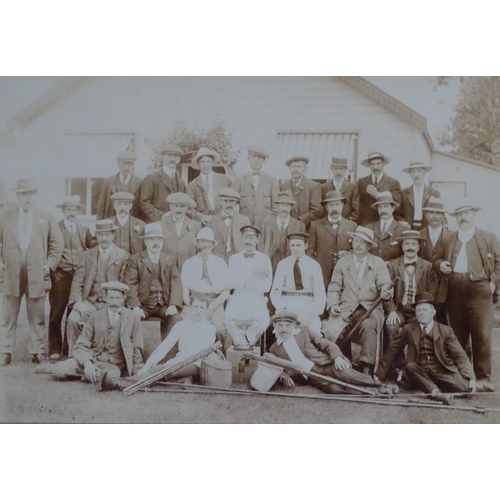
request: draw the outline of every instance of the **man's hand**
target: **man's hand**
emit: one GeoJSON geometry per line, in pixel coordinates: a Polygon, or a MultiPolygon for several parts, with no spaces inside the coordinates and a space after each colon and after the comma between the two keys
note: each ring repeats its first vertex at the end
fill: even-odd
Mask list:
{"type": "Polygon", "coordinates": [[[138,315],[141,319],[145,319],[145,314],[142,308],[137,306],[133,308],[133,312],[138,315]]]}
{"type": "Polygon", "coordinates": [[[382,299],[382,300],[387,301],[391,299],[392,295],[392,289],[391,289],[387,287],[382,287],[380,291],[380,295],[382,299]]]}
{"type": "Polygon", "coordinates": [[[337,254],[338,259],[341,259],[345,257],[350,255],[351,252],[350,251],[342,250],[337,254]]]}
{"type": "Polygon", "coordinates": [[[335,318],[340,316],[341,315],[341,311],[339,310],[338,306],[335,305],[331,307],[329,312],[330,316],[330,317],[335,318]]]}
{"type": "Polygon", "coordinates": [[[411,228],[410,224],[406,221],[405,220],[401,220],[399,221],[398,221],[400,225],[407,229],[411,229],[411,228]]]}
{"type": "Polygon", "coordinates": [[[171,215],[171,211],[167,211],[169,212],[164,213],[162,217],[162,220],[164,220],[170,216],[171,215]]]}
{"type": "Polygon", "coordinates": [[[400,324],[401,322],[399,317],[396,311],[394,311],[389,314],[387,319],[386,322],[387,325],[393,325],[400,324]]]}
{"type": "Polygon", "coordinates": [[[81,311],[83,307],[83,301],[77,301],[73,306],[73,308],[72,308],[74,311],[81,312],[81,311]]]}
{"type": "Polygon", "coordinates": [[[176,306],[172,305],[170,305],[167,309],[165,314],[167,317],[175,315],[178,312],[176,306]]]}
{"type": "Polygon", "coordinates": [[[207,225],[211,222],[212,218],[212,216],[210,215],[202,215],[201,220],[201,221],[203,225],[207,225]]]}
{"type": "Polygon", "coordinates": [[[42,269],[44,274],[44,275],[48,275],[50,273],[50,269],[48,265],[46,264],[45,264],[42,269]]]}
{"type": "Polygon", "coordinates": [[[448,261],[442,261],[440,265],[440,271],[444,274],[449,274],[452,272],[451,263],[448,261]]]}
{"type": "Polygon", "coordinates": [[[342,356],[339,356],[334,359],[334,365],[337,370],[342,371],[351,367],[350,363],[347,359],[342,356]]]}
{"type": "Polygon", "coordinates": [[[370,184],[370,185],[367,186],[367,194],[368,194],[374,198],[378,198],[377,197],[379,193],[376,187],[375,186],[370,184]]]}
{"type": "Polygon", "coordinates": [[[97,383],[97,369],[95,365],[92,361],[88,360],[84,363],[84,365],[85,375],[88,380],[93,383],[97,383]]]}
{"type": "Polygon", "coordinates": [[[144,375],[150,371],[151,367],[146,364],[137,372],[138,377],[144,375]]]}
{"type": "Polygon", "coordinates": [[[469,387],[471,392],[477,392],[477,384],[476,380],[471,380],[473,379],[469,380],[469,387]]]}
{"type": "Polygon", "coordinates": [[[282,374],[280,378],[283,385],[287,388],[291,388],[295,386],[295,384],[293,380],[290,376],[286,374],[282,374]]]}

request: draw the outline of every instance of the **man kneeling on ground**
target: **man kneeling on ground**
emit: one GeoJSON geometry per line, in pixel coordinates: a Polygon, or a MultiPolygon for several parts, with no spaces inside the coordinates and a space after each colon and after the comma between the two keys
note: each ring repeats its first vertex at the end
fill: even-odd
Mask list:
{"type": "Polygon", "coordinates": [[[115,378],[134,375],[143,365],[142,355],[143,341],[140,318],[132,311],[127,309],[123,306],[129,287],[121,282],[107,282],[100,285],[105,295],[106,306],[90,315],[73,349],[71,358],[55,364],[52,370],[52,374],[55,378],[64,379],[69,376],[84,375],[87,380],[93,383],[99,382],[103,383],[106,378],[115,378]]]}

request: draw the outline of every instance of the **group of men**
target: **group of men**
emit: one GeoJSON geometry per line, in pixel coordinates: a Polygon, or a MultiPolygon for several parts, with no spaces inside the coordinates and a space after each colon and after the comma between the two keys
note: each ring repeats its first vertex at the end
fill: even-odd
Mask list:
{"type": "MultiPolygon", "coordinates": [[[[308,157],[296,156],[287,161],[291,179],[280,182],[262,169],[269,154],[261,147],[248,147],[249,173],[237,179],[213,171],[220,155],[202,146],[190,163],[201,174],[186,186],[177,172],[184,152],[176,145],[164,144],[161,149],[162,166],[142,180],[134,175],[135,156],[128,151],[117,156],[119,173],[105,180],[98,205],[94,236],[76,220],[81,206],[78,196],[69,198],[60,205],[64,219],[59,223],[36,206],[37,186],[30,180],[17,181],[18,206],[4,210],[0,222],[0,268],[3,278],[2,323],[0,327],[0,365],[10,364],[21,300],[25,295],[31,340],[30,353],[35,364],[45,360],[44,306],[47,290],[50,304],[48,355],[59,375],[77,370],[96,380],[96,362],[114,365],[116,373],[134,375],[152,367],[152,362],[141,365],[142,335],[139,321],[157,316],[166,324],[166,344],[192,345],[198,338],[187,333],[189,341],[181,340],[193,323],[188,317],[204,318],[205,339],[215,337],[227,347],[250,348],[265,341],[267,329],[275,331],[276,343],[271,349],[291,361],[309,366],[313,349],[327,357],[339,379],[352,379],[352,362],[366,384],[392,376],[402,383],[439,396],[442,391],[491,390],[491,338],[494,300],[500,281],[500,243],[494,234],[474,226],[479,207],[463,201],[450,215],[456,218],[459,230],[450,232],[440,194],[423,182],[430,166],[415,162],[402,170],[412,178],[412,185],[401,191],[400,183],[383,172],[391,158],[375,151],[360,163],[372,171],[355,184],[347,180],[348,159],[332,158],[332,178],[322,184],[307,178],[308,157]],[[351,349],[351,341],[361,346],[357,356],[351,349]]],[[[166,355],[164,346],[154,357],[156,365],[166,355]]]]}

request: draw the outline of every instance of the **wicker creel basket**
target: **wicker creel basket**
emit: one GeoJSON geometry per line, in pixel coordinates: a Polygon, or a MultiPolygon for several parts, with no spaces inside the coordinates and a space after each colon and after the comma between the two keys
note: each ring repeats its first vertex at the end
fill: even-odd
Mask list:
{"type": "Polygon", "coordinates": [[[200,372],[200,377],[202,385],[220,388],[230,388],[232,383],[232,362],[213,356],[202,358],[200,372]]]}

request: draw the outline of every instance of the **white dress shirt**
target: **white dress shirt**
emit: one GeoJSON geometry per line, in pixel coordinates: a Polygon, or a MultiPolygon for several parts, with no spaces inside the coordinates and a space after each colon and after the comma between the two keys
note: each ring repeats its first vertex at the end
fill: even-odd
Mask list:
{"type": "Polygon", "coordinates": [[[150,259],[152,263],[156,265],[159,261],[160,255],[159,253],[157,254],[150,253],[149,250],[147,252],[150,259]]]}
{"type": "Polygon", "coordinates": [[[254,171],[251,172],[253,184],[255,191],[257,191],[260,179],[261,173],[263,171],[256,172],[254,175],[254,171]]]}
{"type": "Polygon", "coordinates": [[[98,246],[99,255],[100,255],[102,259],[108,259],[113,249],[114,244],[111,244],[108,249],[104,250],[101,246],[98,246]]]}
{"type": "Polygon", "coordinates": [[[119,175],[119,176],[121,184],[125,186],[126,185],[130,182],[132,174],[130,174],[126,177],[122,176],[121,172],[119,175]]]}
{"type": "Polygon", "coordinates": [[[181,273],[181,280],[185,292],[192,290],[201,293],[214,293],[219,294],[224,290],[230,288],[228,273],[228,268],[225,260],[212,254],[207,260],[207,269],[211,285],[207,281],[201,279],[203,266],[203,260],[198,253],[184,262],[181,273]]]}
{"type": "Polygon", "coordinates": [[[380,219],[380,230],[382,234],[388,231],[394,219],[392,217],[388,220],[380,219]]]}
{"type": "Polygon", "coordinates": [[[289,337],[285,340],[278,335],[276,340],[278,345],[282,344],[291,362],[299,366],[306,371],[311,371],[315,363],[309,359],[303,354],[298,345],[295,339],[295,335],[298,331],[293,335],[289,337]]]}
{"type": "Polygon", "coordinates": [[[279,229],[282,230],[286,230],[290,222],[291,217],[289,216],[287,219],[283,220],[279,218],[279,215],[277,218],[277,224],[279,229]]]}
{"type": "Polygon", "coordinates": [[[406,271],[406,264],[413,264],[413,269],[409,268],[409,270],[413,271],[413,276],[410,277],[407,272],[404,273],[404,277],[405,289],[402,304],[405,305],[409,303],[412,303],[415,297],[417,284],[416,283],[416,278],[415,274],[416,270],[417,259],[411,260],[404,258],[405,268],[406,271]],[[408,297],[410,283],[413,288],[413,297],[408,297]]]}
{"type": "Polygon", "coordinates": [[[470,231],[458,231],[458,238],[462,243],[459,253],[457,257],[453,271],[457,273],[468,273],[469,269],[467,256],[466,247],[467,242],[473,238],[475,227],[470,231]]]}
{"type": "Polygon", "coordinates": [[[120,226],[120,227],[124,227],[127,223],[129,219],[129,215],[128,213],[125,217],[121,217],[117,215],[116,217],[118,222],[120,226]]]}
{"type": "Polygon", "coordinates": [[[33,225],[33,217],[34,213],[33,208],[27,212],[25,212],[19,207],[19,218],[18,222],[19,240],[19,244],[21,249],[27,249],[29,245],[31,237],[33,225]]]}
{"type": "Polygon", "coordinates": [[[433,247],[435,247],[437,243],[442,232],[442,230],[443,226],[441,224],[438,228],[434,229],[429,226],[428,227],[429,234],[431,242],[433,247]]]}
{"type": "Polygon", "coordinates": [[[163,167],[163,171],[168,177],[172,178],[175,176],[176,170],[177,169],[172,169],[164,165],[163,167]]]}
{"type": "Polygon", "coordinates": [[[121,307],[119,311],[115,312],[113,311],[108,307],[108,318],[110,323],[112,327],[114,327],[118,321],[121,313],[121,307]]]}
{"type": "Polygon", "coordinates": [[[430,336],[434,325],[434,321],[432,320],[429,324],[425,325],[424,324],[420,324],[420,326],[425,333],[430,336]]]}
{"type": "Polygon", "coordinates": [[[357,256],[353,255],[358,279],[360,279],[364,276],[366,269],[368,257],[367,255],[361,259],[360,260],[357,256]]]}
{"type": "Polygon", "coordinates": [[[328,220],[334,230],[336,230],[341,221],[342,217],[340,217],[336,220],[335,220],[329,216],[328,215],[328,220]]]}
{"type": "Polygon", "coordinates": [[[70,234],[74,234],[76,231],[76,224],[75,222],[71,223],[66,219],[64,219],[63,222],[66,228],[70,234]]]}
{"type": "Polygon", "coordinates": [[[371,175],[372,179],[372,184],[375,185],[382,180],[384,173],[381,173],[378,177],[373,174],[371,175]]]}
{"type": "Polygon", "coordinates": [[[343,179],[339,182],[334,179],[333,178],[332,182],[334,190],[340,192],[344,182],[344,179],[343,179]]]}
{"type": "Polygon", "coordinates": [[[423,217],[422,211],[423,205],[424,185],[420,186],[413,185],[414,205],[414,220],[421,221],[423,217]]]}

